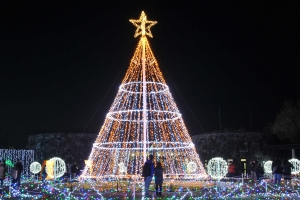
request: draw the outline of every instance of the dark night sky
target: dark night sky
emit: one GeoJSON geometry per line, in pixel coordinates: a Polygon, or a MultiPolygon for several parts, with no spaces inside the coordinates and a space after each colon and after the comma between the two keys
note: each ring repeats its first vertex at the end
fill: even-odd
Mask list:
{"type": "Polygon", "coordinates": [[[150,20],[155,20],[159,23],[151,28],[154,38],[149,41],[162,71],[191,135],[205,132],[219,131],[219,107],[221,108],[222,130],[237,130],[242,127],[246,130],[250,130],[250,105],[252,113],[253,129],[259,131],[274,120],[284,101],[300,99],[299,86],[299,17],[295,1],[277,3],[270,1],[265,2],[243,1],[221,3],[214,1],[193,1],[199,3],[174,3],[174,1],[143,1],[139,3],[128,1],[118,1],[109,4],[65,3],[58,1],[9,1],[0,3],[0,63],[1,67],[0,80],[0,142],[2,148],[9,144],[20,148],[25,146],[28,135],[44,132],[80,132],[97,133],[102,125],[106,114],[116,94],[139,39],[133,37],[136,28],[127,20],[138,19],[143,9],[150,20]],[[199,125],[193,115],[198,119],[199,125]]]}

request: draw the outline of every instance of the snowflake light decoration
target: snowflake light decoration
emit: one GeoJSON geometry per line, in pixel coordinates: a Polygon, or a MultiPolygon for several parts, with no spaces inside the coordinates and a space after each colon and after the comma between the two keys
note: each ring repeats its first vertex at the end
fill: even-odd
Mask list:
{"type": "Polygon", "coordinates": [[[217,157],[215,158],[211,158],[213,159],[209,160],[207,167],[208,173],[211,177],[216,178],[221,178],[225,176],[228,171],[228,167],[227,163],[223,158],[217,157]]]}
{"type": "Polygon", "coordinates": [[[63,176],[66,171],[66,167],[65,163],[62,159],[57,157],[54,157],[52,158],[46,162],[46,173],[50,176],[48,177],[54,178],[58,178],[62,176],[63,176]]]}
{"type": "Polygon", "coordinates": [[[272,173],[272,161],[268,160],[270,161],[266,161],[264,164],[264,172],[270,174],[272,173]]]}
{"type": "Polygon", "coordinates": [[[42,168],[40,163],[36,162],[34,162],[30,164],[30,172],[33,172],[31,173],[36,174],[40,172],[42,168]]]}
{"type": "Polygon", "coordinates": [[[289,162],[292,163],[293,167],[294,167],[291,171],[292,174],[298,174],[300,171],[300,161],[297,159],[290,159],[289,162]]]}

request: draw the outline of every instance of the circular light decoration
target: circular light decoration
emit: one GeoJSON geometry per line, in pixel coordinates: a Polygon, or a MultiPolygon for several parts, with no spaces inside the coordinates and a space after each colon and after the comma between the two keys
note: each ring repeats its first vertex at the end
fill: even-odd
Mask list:
{"type": "Polygon", "coordinates": [[[65,163],[62,159],[57,157],[54,157],[52,158],[46,162],[46,173],[50,176],[48,177],[54,178],[58,178],[62,176],[63,176],[66,171],[66,167],[65,163]]]}
{"type": "Polygon", "coordinates": [[[227,173],[228,171],[228,167],[227,163],[223,158],[217,157],[215,158],[213,158],[208,162],[207,169],[209,175],[214,178],[220,178],[224,177],[227,173]]]}
{"type": "Polygon", "coordinates": [[[119,172],[123,173],[124,172],[126,171],[126,168],[123,162],[122,162],[118,164],[119,168],[119,172]]]}
{"type": "Polygon", "coordinates": [[[292,174],[298,174],[300,171],[300,161],[297,159],[293,159],[295,158],[289,160],[289,161],[293,166],[294,167],[291,171],[292,174]]]}
{"type": "Polygon", "coordinates": [[[36,162],[34,162],[30,164],[30,172],[33,172],[31,173],[36,174],[40,172],[42,168],[40,163],[36,162]]]}
{"type": "Polygon", "coordinates": [[[197,167],[196,163],[192,162],[190,162],[187,164],[187,168],[189,172],[195,172],[197,168],[197,167]]]}
{"type": "Polygon", "coordinates": [[[267,173],[271,174],[272,172],[272,161],[268,160],[270,161],[266,161],[264,164],[264,172],[267,173]]]}

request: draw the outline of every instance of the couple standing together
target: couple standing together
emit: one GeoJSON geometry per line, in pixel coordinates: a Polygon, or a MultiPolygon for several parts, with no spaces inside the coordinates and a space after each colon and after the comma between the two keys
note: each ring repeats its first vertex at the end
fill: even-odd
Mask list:
{"type": "Polygon", "coordinates": [[[144,177],[145,189],[145,195],[147,196],[151,195],[149,193],[149,189],[153,176],[155,177],[155,182],[156,196],[161,196],[163,179],[163,170],[161,162],[157,162],[155,168],[154,165],[153,160],[154,156],[150,154],[149,157],[149,158],[145,163],[143,168],[143,172],[142,176],[144,177]]]}

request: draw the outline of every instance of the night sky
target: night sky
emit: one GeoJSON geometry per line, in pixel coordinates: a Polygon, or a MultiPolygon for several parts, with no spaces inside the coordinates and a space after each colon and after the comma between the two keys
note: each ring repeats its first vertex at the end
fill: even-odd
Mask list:
{"type": "Polygon", "coordinates": [[[273,122],[284,101],[300,99],[299,60],[299,13],[296,1],[278,3],[270,1],[261,2],[243,1],[221,3],[214,1],[194,1],[198,4],[169,1],[144,1],[140,3],[129,1],[117,1],[105,4],[80,3],[55,1],[9,1],[1,3],[0,22],[0,77],[0,147],[5,148],[9,145],[19,148],[25,148],[28,135],[42,133],[71,132],[97,133],[102,125],[110,106],[114,99],[139,39],[133,37],[136,28],[127,20],[138,19],[143,9],[149,20],[159,21],[151,30],[154,37],[149,40],[164,76],[191,135],[220,131],[219,118],[219,107],[221,112],[222,131],[251,130],[250,109],[254,131],[262,131],[268,124],[273,122]]]}

